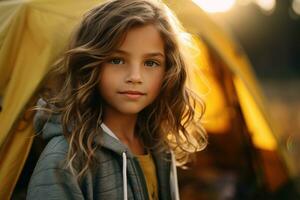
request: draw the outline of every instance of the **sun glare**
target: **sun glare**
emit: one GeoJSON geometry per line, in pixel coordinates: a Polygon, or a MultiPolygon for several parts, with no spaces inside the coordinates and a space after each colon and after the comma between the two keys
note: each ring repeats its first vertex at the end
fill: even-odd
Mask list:
{"type": "Polygon", "coordinates": [[[294,0],[292,4],[292,8],[293,10],[296,14],[300,15],[300,0],[294,0]]]}
{"type": "Polygon", "coordinates": [[[200,7],[207,12],[212,13],[224,12],[228,11],[233,7],[236,2],[236,0],[191,0],[200,7]]]}
{"type": "Polygon", "coordinates": [[[274,0],[257,0],[255,1],[258,6],[262,9],[267,12],[272,12],[274,9],[276,5],[276,1],[274,0]]]}

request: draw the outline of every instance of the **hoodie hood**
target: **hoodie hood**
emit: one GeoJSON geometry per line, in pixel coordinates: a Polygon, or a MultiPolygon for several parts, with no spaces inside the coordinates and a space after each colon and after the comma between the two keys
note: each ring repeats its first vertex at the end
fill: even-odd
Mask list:
{"type": "MultiPolygon", "coordinates": [[[[47,113],[47,112],[40,110],[38,110],[35,115],[33,120],[34,126],[34,128],[37,134],[41,134],[42,138],[47,141],[56,136],[62,135],[61,115],[53,114],[52,115],[47,113]]],[[[42,99],[39,99],[37,103],[37,106],[40,108],[46,108],[47,103],[42,99]]]]}
{"type": "MultiPolygon", "coordinates": [[[[61,115],[57,114],[49,114],[46,112],[42,110],[38,110],[35,115],[34,118],[34,126],[36,133],[41,134],[42,138],[47,141],[48,141],[54,137],[63,135],[63,130],[61,122],[61,115]]],[[[126,153],[128,157],[133,157],[133,155],[130,150],[113,135],[106,133],[109,131],[102,128],[103,132],[102,136],[101,134],[97,135],[94,139],[94,142],[102,147],[109,149],[121,156],[123,152],[127,152],[126,153]]],[[[45,100],[41,99],[39,99],[36,105],[40,108],[46,108],[47,104],[45,100]]]]}

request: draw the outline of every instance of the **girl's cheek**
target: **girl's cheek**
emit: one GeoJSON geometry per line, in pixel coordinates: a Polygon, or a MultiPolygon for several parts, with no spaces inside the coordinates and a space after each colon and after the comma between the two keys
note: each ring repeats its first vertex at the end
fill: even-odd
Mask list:
{"type": "Polygon", "coordinates": [[[163,81],[164,75],[164,73],[160,73],[162,74],[158,74],[153,78],[153,82],[151,90],[153,91],[155,97],[160,93],[163,81]]]}

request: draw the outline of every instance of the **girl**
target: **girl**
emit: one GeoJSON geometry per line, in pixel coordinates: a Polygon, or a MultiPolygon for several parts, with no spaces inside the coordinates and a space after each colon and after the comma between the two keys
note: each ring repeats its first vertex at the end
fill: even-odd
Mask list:
{"type": "Polygon", "coordinates": [[[48,101],[40,99],[38,103],[39,109],[35,117],[35,126],[38,131],[42,131],[43,137],[49,141],[36,166],[29,184],[27,199],[168,199],[179,199],[174,153],[178,164],[185,164],[189,154],[204,147],[206,143],[206,137],[199,121],[203,113],[203,106],[196,96],[186,87],[187,69],[187,64],[180,41],[181,27],[171,11],[161,2],[146,0],[111,0],[90,10],[84,17],[73,36],[68,49],[58,65],[58,71],[62,73],[65,80],[59,93],[48,101]],[[196,106],[200,111],[200,116],[196,112],[196,106]],[[48,112],[52,113],[51,117],[46,116],[48,112]]]}

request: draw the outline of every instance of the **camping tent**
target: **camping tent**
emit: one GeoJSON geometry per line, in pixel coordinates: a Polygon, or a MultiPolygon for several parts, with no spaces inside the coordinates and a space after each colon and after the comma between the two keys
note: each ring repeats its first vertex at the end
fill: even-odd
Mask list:
{"type": "MultiPolygon", "coordinates": [[[[34,140],[32,122],[32,113],[27,109],[35,104],[36,91],[41,87],[41,83],[53,62],[62,51],[73,28],[82,14],[91,7],[97,4],[102,0],[79,0],[75,3],[71,0],[12,0],[0,2],[0,103],[1,107],[0,120],[0,193],[1,199],[9,199],[12,194],[27,159],[34,140]]],[[[284,152],[279,156],[278,152],[279,146],[266,112],[261,93],[245,54],[232,38],[227,34],[207,15],[196,5],[191,1],[179,0],[175,1],[169,0],[164,2],[177,14],[187,31],[195,35],[201,54],[195,57],[199,62],[199,67],[192,70],[192,86],[199,94],[203,94],[207,105],[207,111],[205,117],[205,127],[210,135],[223,135],[232,131],[232,120],[240,120],[243,125],[239,130],[246,129],[244,137],[248,137],[246,144],[256,149],[260,149],[270,152],[274,152],[276,162],[281,166],[273,172],[280,171],[282,175],[279,179],[270,181],[270,189],[279,187],[289,176],[293,175],[293,164],[281,159],[285,157],[284,152]]],[[[265,167],[269,166],[265,156],[261,156],[265,167]]],[[[272,177],[272,174],[265,174],[266,177],[272,177]]]]}

